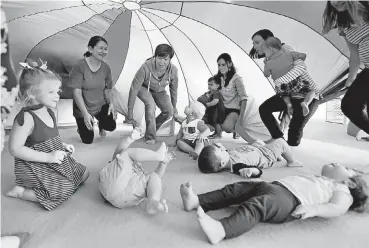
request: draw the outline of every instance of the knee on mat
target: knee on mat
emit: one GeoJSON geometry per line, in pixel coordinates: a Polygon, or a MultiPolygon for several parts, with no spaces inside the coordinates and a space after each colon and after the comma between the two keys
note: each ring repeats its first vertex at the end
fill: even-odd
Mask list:
{"type": "Polygon", "coordinates": [[[109,125],[110,126],[104,127],[104,130],[111,132],[115,130],[116,128],[116,123],[114,120],[114,122],[109,125]]]}
{"type": "Polygon", "coordinates": [[[91,137],[93,138],[88,137],[90,138],[81,138],[82,142],[85,144],[92,144],[93,143],[93,139],[95,138],[91,137]]]}
{"type": "Polygon", "coordinates": [[[302,134],[300,134],[297,132],[289,132],[288,137],[289,135],[287,142],[289,146],[299,146],[299,145],[301,142],[302,134]]]}
{"type": "Polygon", "coordinates": [[[361,109],[359,112],[358,109],[354,104],[354,103],[350,98],[345,96],[342,100],[341,103],[341,109],[344,115],[348,117],[355,115],[355,114],[357,111],[360,116],[361,109]]]}

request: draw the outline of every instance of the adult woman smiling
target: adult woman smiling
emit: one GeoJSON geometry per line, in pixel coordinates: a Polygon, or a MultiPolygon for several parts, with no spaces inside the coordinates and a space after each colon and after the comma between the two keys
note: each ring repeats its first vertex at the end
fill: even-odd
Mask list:
{"type": "Polygon", "coordinates": [[[98,124],[101,136],[107,136],[105,131],[114,131],[116,128],[116,113],[111,98],[111,90],[113,85],[110,66],[103,61],[105,56],[108,54],[108,43],[102,36],[94,36],[89,40],[88,47],[88,51],[84,54],[84,58],[78,61],[77,65],[72,70],[68,86],[73,88],[73,114],[76,120],[79,134],[83,143],[88,144],[92,144],[94,137],[94,131],[93,127],[94,123],[94,117],[98,120],[98,124]]]}
{"type": "Polygon", "coordinates": [[[146,129],[145,138],[147,144],[155,144],[156,136],[156,132],[164,122],[173,116],[173,113],[177,113],[176,105],[177,101],[178,77],[178,69],[170,62],[174,55],[174,50],[169,44],[161,44],[156,47],[155,52],[153,57],[146,60],[137,72],[131,85],[128,102],[128,115],[125,123],[133,124],[133,111],[135,102],[137,97],[145,104],[145,113],[146,129]],[[155,111],[157,105],[161,111],[160,115],[155,118],[155,111]],[[169,85],[171,98],[166,94],[166,85],[169,85]]]}
{"type": "MultiPolygon", "coordinates": [[[[289,125],[288,138],[288,144],[291,146],[297,146],[300,144],[304,127],[316,111],[319,106],[317,93],[309,106],[309,113],[305,116],[304,116],[301,105],[304,97],[299,93],[291,95],[290,99],[283,98],[277,94],[268,99],[262,104],[261,104],[259,109],[260,115],[265,125],[268,129],[273,139],[277,139],[283,137],[283,133],[277,121],[273,115],[273,112],[278,112],[286,110],[293,111],[292,118],[289,125]]],[[[301,60],[297,60],[294,64],[294,66],[288,73],[274,81],[277,84],[287,83],[300,78],[301,81],[306,82],[315,86],[313,79],[308,75],[305,63],[301,60]]],[[[265,57],[264,46],[265,41],[270,37],[274,37],[273,33],[270,30],[264,29],[255,33],[252,37],[253,43],[253,47],[250,52],[250,56],[253,58],[260,58],[265,57]]],[[[282,50],[285,51],[293,51],[293,49],[289,46],[283,43],[282,50]]]]}

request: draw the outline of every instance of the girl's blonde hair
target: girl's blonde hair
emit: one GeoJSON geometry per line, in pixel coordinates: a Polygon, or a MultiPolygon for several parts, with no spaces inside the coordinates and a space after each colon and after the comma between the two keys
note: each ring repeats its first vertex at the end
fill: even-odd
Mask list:
{"type": "Polygon", "coordinates": [[[190,107],[194,112],[195,118],[198,119],[202,119],[202,118],[204,115],[206,110],[204,105],[198,101],[191,101],[189,105],[190,107]]]}
{"type": "Polygon", "coordinates": [[[346,10],[342,11],[338,11],[332,4],[331,1],[327,1],[326,7],[323,14],[323,34],[327,33],[331,30],[337,28],[341,31],[346,28],[350,28],[352,24],[353,25],[360,25],[362,20],[369,21],[369,2],[365,1],[342,1],[346,7],[346,10]]]}
{"type": "Polygon", "coordinates": [[[27,104],[30,99],[29,93],[37,89],[38,86],[45,80],[57,80],[61,81],[61,78],[46,67],[46,64],[41,61],[41,65],[34,61],[28,60],[28,63],[21,63],[23,69],[20,75],[19,84],[19,99],[25,103],[23,104],[27,104]]]}

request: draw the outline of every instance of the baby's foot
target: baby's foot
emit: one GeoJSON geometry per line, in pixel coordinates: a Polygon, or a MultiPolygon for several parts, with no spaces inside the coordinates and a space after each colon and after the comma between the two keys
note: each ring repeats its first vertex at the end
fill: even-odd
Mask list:
{"type": "Polygon", "coordinates": [[[282,156],[278,156],[280,157],[277,157],[277,161],[283,161],[283,157],[282,156]]]}
{"type": "Polygon", "coordinates": [[[136,140],[141,139],[144,135],[144,134],[141,128],[139,128],[135,127],[132,132],[130,137],[131,137],[132,140],[136,140]]]}
{"type": "Polygon", "coordinates": [[[17,185],[12,189],[6,193],[7,196],[17,198],[21,198],[22,200],[23,196],[24,192],[25,192],[25,188],[17,185]]]}
{"type": "Polygon", "coordinates": [[[218,243],[225,238],[225,231],[223,226],[219,221],[215,220],[205,213],[201,207],[198,207],[197,213],[198,215],[198,220],[202,229],[208,238],[208,239],[212,245],[213,243],[213,245],[218,243]]]}
{"type": "Polygon", "coordinates": [[[99,132],[100,136],[103,138],[105,138],[107,135],[106,131],[103,129],[102,128],[99,132]]]}
{"type": "Polygon", "coordinates": [[[304,102],[301,102],[302,111],[304,116],[305,116],[309,113],[309,109],[308,105],[304,102]]]}
{"type": "Polygon", "coordinates": [[[198,154],[194,151],[190,151],[189,153],[190,157],[191,157],[195,160],[199,159],[198,158],[198,154]]]}
{"type": "Polygon", "coordinates": [[[296,160],[291,163],[287,163],[287,167],[303,167],[303,164],[300,162],[296,160]]]}
{"type": "Polygon", "coordinates": [[[157,148],[157,153],[161,155],[159,156],[164,159],[167,153],[168,149],[165,143],[166,142],[162,142],[158,149],[157,148]]]}
{"type": "Polygon", "coordinates": [[[184,208],[186,211],[190,211],[198,207],[199,205],[199,201],[198,197],[193,191],[191,184],[189,182],[185,182],[187,183],[181,185],[180,188],[180,192],[183,203],[184,208]]]}
{"type": "Polygon", "coordinates": [[[151,199],[147,199],[146,202],[146,210],[148,214],[153,215],[158,213],[159,212],[163,212],[168,213],[168,206],[165,199],[159,200],[161,201],[151,199]]]}

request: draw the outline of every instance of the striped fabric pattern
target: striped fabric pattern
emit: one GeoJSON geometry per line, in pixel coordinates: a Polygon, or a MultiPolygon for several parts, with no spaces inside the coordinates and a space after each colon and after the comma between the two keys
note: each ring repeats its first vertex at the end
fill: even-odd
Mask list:
{"type": "MultiPolygon", "coordinates": [[[[52,210],[71,197],[82,181],[85,170],[86,172],[86,167],[81,164],[76,162],[70,155],[70,152],[67,157],[64,158],[62,164],[50,163],[43,163],[23,160],[15,157],[15,168],[16,184],[23,187],[33,189],[41,205],[48,210],[52,210]]],[[[58,135],[53,138],[29,147],[34,150],[47,153],[57,150],[65,151],[60,135],[58,135]]]]}
{"type": "MultiPolygon", "coordinates": [[[[291,87],[289,87],[291,91],[290,96],[293,98],[304,98],[306,94],[306,90],[307,88],[315,90],[315,94],[314,98],[319,100],[319,90],[317,86],[312,78],[307,71],[307,68],[305,62],[301,60],[294,61],[294,66],[292,70],[291,70],[285,75],[274,81],[276,85],[288,84],[292,82],[297,82],[291,87]]],[[[284,44],[281,50],[290,52],[295,51],[290,45],[284,44]]],[[[277,87],[277,93],[281,93],[279,87],[277,87]]]]}
{"type": "Polygon", "coordinates": [[[353,26],[349,28],[344,30],[344,33],[346,37],[349,42],[354,44],[359,45],[359,55],[360,61],[366,65],[367,66],[369,66],[369,22],[363,21],[362,22],[360,26],[353,26]]]}

